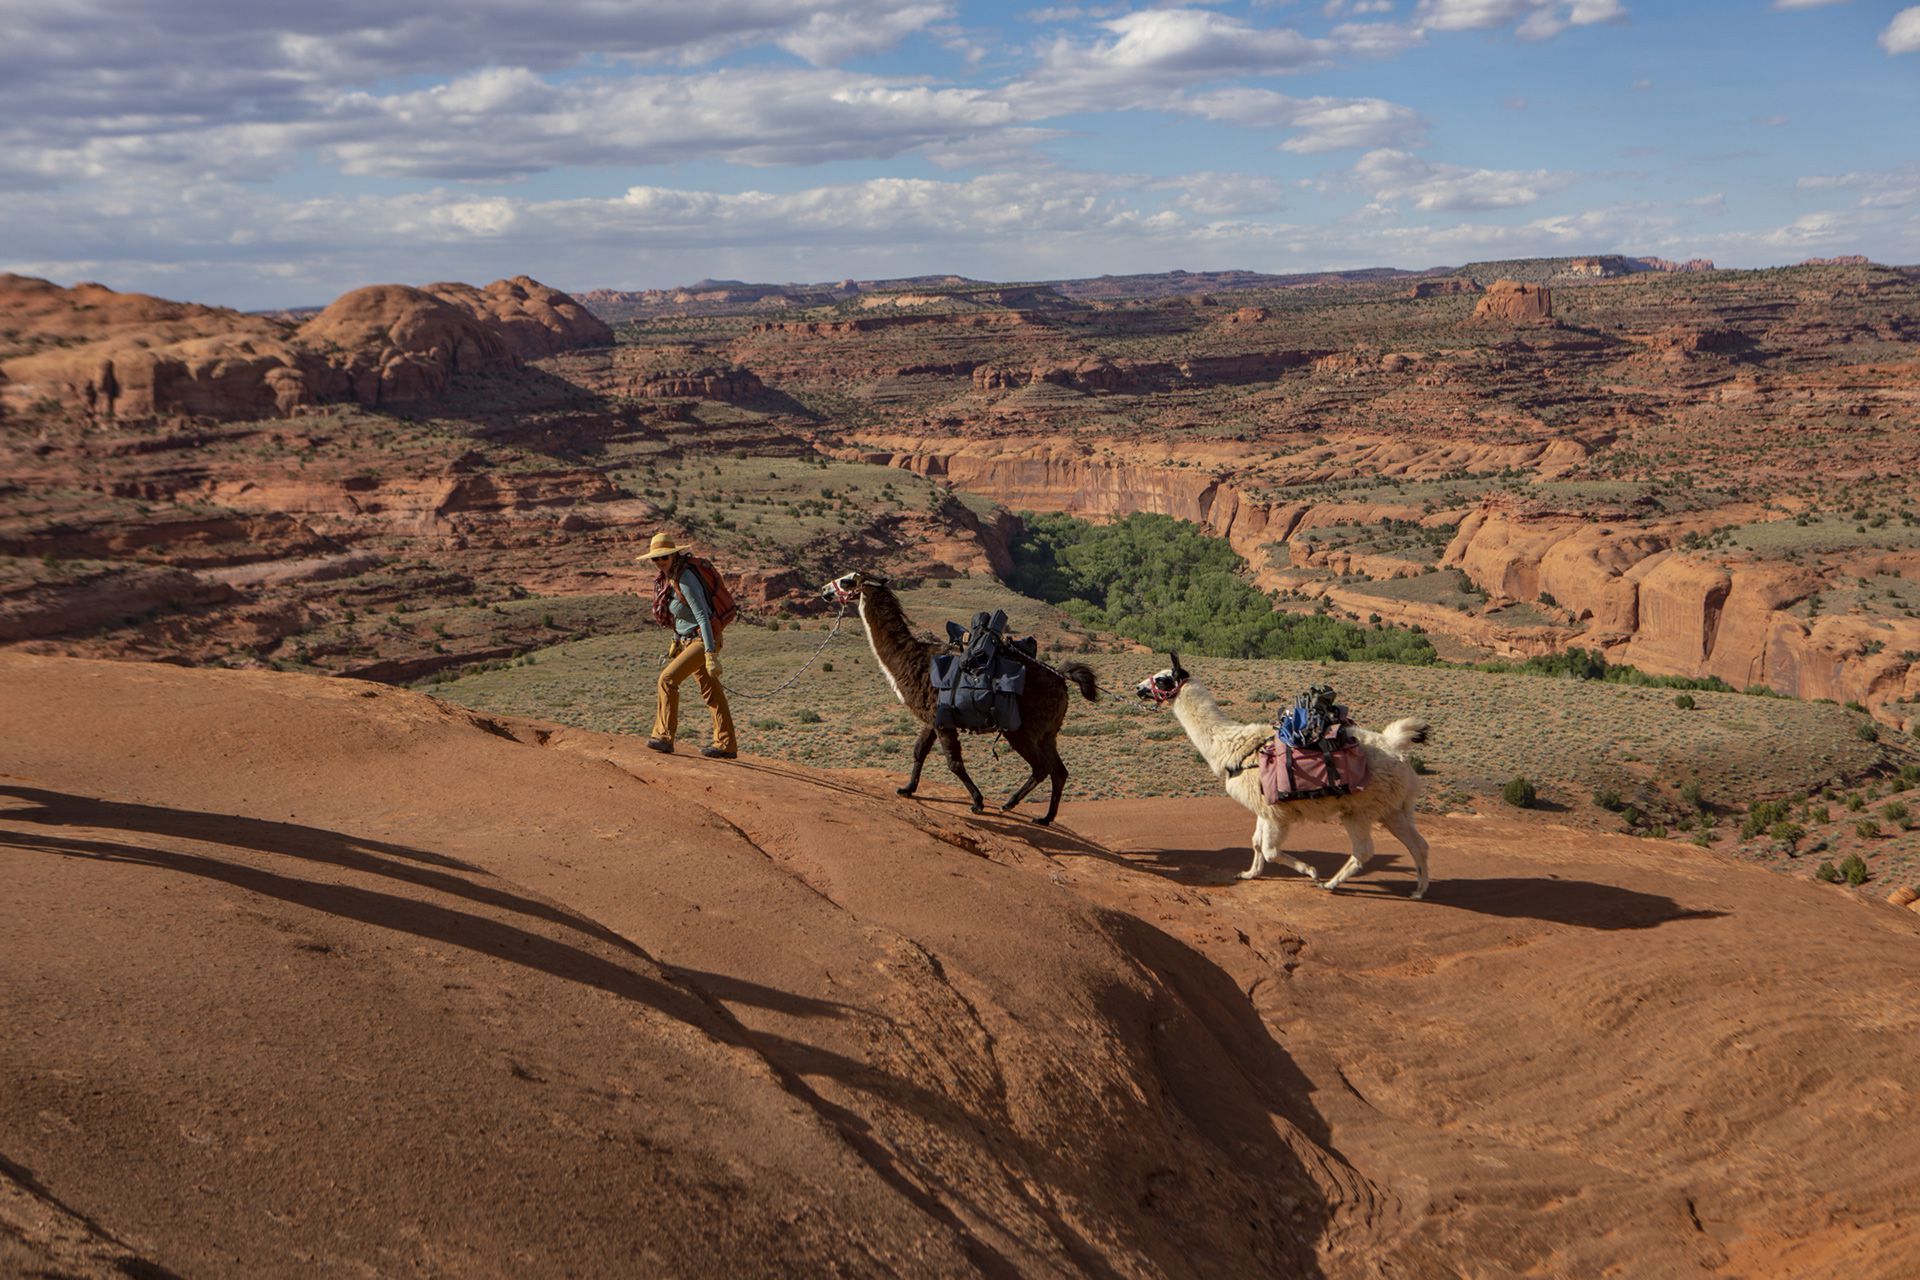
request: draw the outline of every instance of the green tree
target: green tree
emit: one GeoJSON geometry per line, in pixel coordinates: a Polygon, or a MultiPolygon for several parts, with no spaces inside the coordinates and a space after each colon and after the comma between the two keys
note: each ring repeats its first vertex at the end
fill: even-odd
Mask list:
{"type": "Polygon", "coordinates": [[[1008,581],[1016,589],[1056,604],[1084,625],[1127,637],[1159,649],[1175,649],[1209,656],[1330,661],[1364,660],[1433,664],[1438,658],[1426,637],[1399,628],[1366,628],[1326,616],[1283,613],[1242,577],[1244,562],[1224,541],[1203,535],[1196,526],[1161,515],[1138,513],[1103,527],[1060,514],[1028,515],[1023,533],[1013,546],[1014,570],[1008,581]]]}

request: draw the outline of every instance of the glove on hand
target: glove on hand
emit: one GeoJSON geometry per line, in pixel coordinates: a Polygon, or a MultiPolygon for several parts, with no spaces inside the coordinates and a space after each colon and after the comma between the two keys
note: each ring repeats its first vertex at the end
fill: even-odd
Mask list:
{"type": "Polygon", "coordinates": [[[720,658],[715,654],[710,652],[705,655],[705,669],[709,675],[716,679],[722,678],[722,668],[720,658]]]}

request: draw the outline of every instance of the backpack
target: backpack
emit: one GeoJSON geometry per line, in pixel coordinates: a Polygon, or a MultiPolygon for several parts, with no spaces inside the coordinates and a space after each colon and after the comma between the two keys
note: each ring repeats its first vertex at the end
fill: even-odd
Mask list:
{"type": "Polygon", "coordinates": [[[712,617],[712,623],[716,636],[739,615],[736,599],[717,569],[710,561],[703,558],[689,557],[690,564],[700,579],[707,595],[712,617]]]}
{"type": "Polygon", "coordinates": [[[1337,703],[1335,691],[1329,685],[1316,685],[1298,697],[1293,708],[1276,720],[1276,736],[1285,745],[1300,749],[1317,748],[1330,734],[1339,737],[1353,723],[1345,707],[1337,703]]]}
{"type": "MultiPolygon", "coordinates": [[[[726,626],[738,616],[737,602],[732,592],[711,562],[703,558],[689,556],[688,564],[695,572],[707,594],[716,641],[726,626]]],[[[662,578],[655,583],[652,605],[654,619],[660,626],[672,625],[671,602],[678,589],[677,578],[662,578]]]]}

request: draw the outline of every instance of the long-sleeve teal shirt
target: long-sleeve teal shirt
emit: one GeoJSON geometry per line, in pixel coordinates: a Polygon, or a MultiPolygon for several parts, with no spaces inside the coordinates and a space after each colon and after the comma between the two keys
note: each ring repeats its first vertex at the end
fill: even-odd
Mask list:
{"type": "Polygon", "coordinates": [[[695,570],[689,565],[681,570],[678,580],[679,589],[669,602],[676,636],[683,640],[692,639],[697,633],[709,655],[718,651],[712,624],[712,611],[710,601],[703,583],[695,570]]]}

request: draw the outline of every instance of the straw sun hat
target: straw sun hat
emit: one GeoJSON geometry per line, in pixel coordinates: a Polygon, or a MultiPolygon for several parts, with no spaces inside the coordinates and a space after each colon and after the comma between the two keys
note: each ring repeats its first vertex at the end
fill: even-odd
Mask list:
{"type": "Polygon", "coordinates": [[[685,552],[688,548],[680,546],[675,543],[671,534],[664,532],[653,534],[650,543],[649,550],[635,559],[643,561],[657,560],[685,552]]]}

